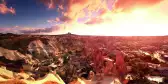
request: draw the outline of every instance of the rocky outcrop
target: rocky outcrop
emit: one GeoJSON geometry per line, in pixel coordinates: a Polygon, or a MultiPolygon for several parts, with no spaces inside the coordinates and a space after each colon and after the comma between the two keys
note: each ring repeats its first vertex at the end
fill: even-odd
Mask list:
{"type": "Polygon", "coordinates": [[[56,74],[56,75],[50,73],[48,74],[43,78],[39,79],[35,81],[23,80],[21,80],[28,84],[44,84],[48,81],[56,82],[58,84],[65,84],[61,78],[60,79],[59,75],[56,74]]]}
{"type": "Polygon", "coordinates": [[[28,57],[28,56],[22,54],[16,50],[11,50],[0,47],[0,56],[5,56],[5,58],[11,60],[16,60],[14,61],[18,60],[21,60],[28,57]]]}

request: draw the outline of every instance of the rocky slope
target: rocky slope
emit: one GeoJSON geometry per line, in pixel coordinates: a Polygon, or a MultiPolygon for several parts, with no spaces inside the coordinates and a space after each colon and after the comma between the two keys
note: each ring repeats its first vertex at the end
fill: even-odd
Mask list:
{"type": "MultiPolygon", "coordinates": [[[[133,75],[135,80],[140,80],[142,76],[150,75],[151,76],[157,76],[168,77],[168,75],[165,74],[167,70],[168,64],[168,36],[156,37],[121,37],[99,36],[81,36],[70,34],[52,36],[42,35],[24,35],[4,34],[0,34],[0,66],[4,66],[8,69],[16,73],[24,72],[33,74],[30,76],[35,80],[45,76],[48,73],[52,71],[56,71],[64,81],[66,83],[74,80],[75,78],[80,77],[88,78],[89,71],[94,71],[93,66],[90,65],[93,63],[94,56],[99,55],[106,56],[104,57],[111,59],[115,61],[114,50],[118,50],[122,52],[125,58],[126,65],[131,67],[131,71],[128,73],[133,75]],[[148,72],[144,72],[145,69],[148,72]],[[164,71],[165,73],[160,73],[164,71]]],[[[129,83],[132,84],[134,83],[129,83]]]]}

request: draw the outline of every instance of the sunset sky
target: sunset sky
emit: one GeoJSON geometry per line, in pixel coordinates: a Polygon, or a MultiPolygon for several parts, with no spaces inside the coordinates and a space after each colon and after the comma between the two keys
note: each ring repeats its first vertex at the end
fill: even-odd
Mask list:
{"type": "Polygon", "coordinates": [[[57,34],[61,34],[69,32],[76,34],[83,35],[97,35],[120,36],[143,36],[168,35],[168,22],[168,0],[0,0],[0,33],[9,33],[30,34],[57,34]]]}

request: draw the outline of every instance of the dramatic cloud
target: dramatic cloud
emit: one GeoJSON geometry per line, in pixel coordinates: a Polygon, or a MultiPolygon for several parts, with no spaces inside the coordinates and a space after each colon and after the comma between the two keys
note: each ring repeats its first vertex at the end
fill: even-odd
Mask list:
{"type": "Polygon", "coordinates": [[[87,24],[93,24],[97,22],[99,23],[102,22],[102,18],[100,19],[96,19],[94,18],[98,16],[100,17],[107,13],[109,11],[113,11],[124,12],[133,10],[134,8],[141,7],[151,7],[151,6],[156,4],[164,0],[40,0],[50,9],[58,8],[57,9],[57,11],[62,15],[58,18],[53,20],[49,20],[48,22],[58,22],[56,21],[64,22],[68,23],[75,22],[79,19],[81,18],[85,18],[87,17],[89,19],[93,18],[93,20],[88,20],[90,21],[85,23],[87,24]],[[96,15],[94,14],[99,13],[96,15]]]}
{"type": "Polygon", "coordinates": [[[114,10],[117,11],[129,11],[135,8],[139,8],[150,7],[153,5],[157,4],[162,1],[165,1],[163,0],[117,0],[114,5],[114,10]]]}
{"type": "Polygon", "coordinates": [[[3,0],[2,1],[2,3],[0,3],[0,13],[3,14],[9,13],[14,14],[16,13],[14,8],[10,7],[9,9],[6,5],[6,2],[3,0]]]}
{"type": "MultiPolygon", "coordinates": [[[[121,14],[121,12],[130,14],[131,13],[137,9],[141,9],[146,8],[144,9],[150,8],[154,8],[152,7],[158,4],[163,1],[165,0],[116,0],[114,3],[114,0],[107,0],[107,5],[106,3],[107,7],[112,7],[112,11],[111,8],[104,8],[106,7],[99,9],[98,13],[100,14],[97,16],[92,18],[88,18],[90,19],[86,22],[84,23],[87,24],[99,24],[105,22],[116,20],[116,18],[115,13],[118,16],[117,14],[121,14]]],[[[117,17],[117,19],[120,19],[120,17],[117,17]]],[[[125,17],[127,17],[126,15],[125,17]]]]}
{"type": "Polygon", "coordinates": [[[77,19],[82,18],[86,16],[86,13],[89,13],[97,11],[101,8],[106,7],[102,4],[104,4],[103,2],[106,0],[40,0],[48,6],[48,8],[52,8],[57,7],[60,13],[61,10],[62,16],[60,16],[60,21],[66,22],[70,22],[77,21],[77,19]]]}

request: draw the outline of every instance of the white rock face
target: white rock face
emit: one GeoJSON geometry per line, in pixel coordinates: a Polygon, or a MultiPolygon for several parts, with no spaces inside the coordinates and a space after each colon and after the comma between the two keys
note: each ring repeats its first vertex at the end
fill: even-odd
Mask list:
{"type": "Polygon", "coordinates": [[[56,56],[56,52],[58,52],[58,50],[52,41],[51,42],[50,40],[48,44],[44,44],[43,42],[39,40],[37,40],[30,42],[30,44],[28,46],[28,50],[31,54],[32,56],[36,56],[38,58],[47,58],[45,57],[49,58],[51,56],[56,56]]]}
{"type": "Polygon", "coordinates": [[[36,41],[32,41],[28,46],[28,50],[33,56],[34,53],[32,52],[36,52],[37,55],[41,55],[48,56],[48,52],[46,50],[46,46],[39,40],[34,40],[36,41]]]}

